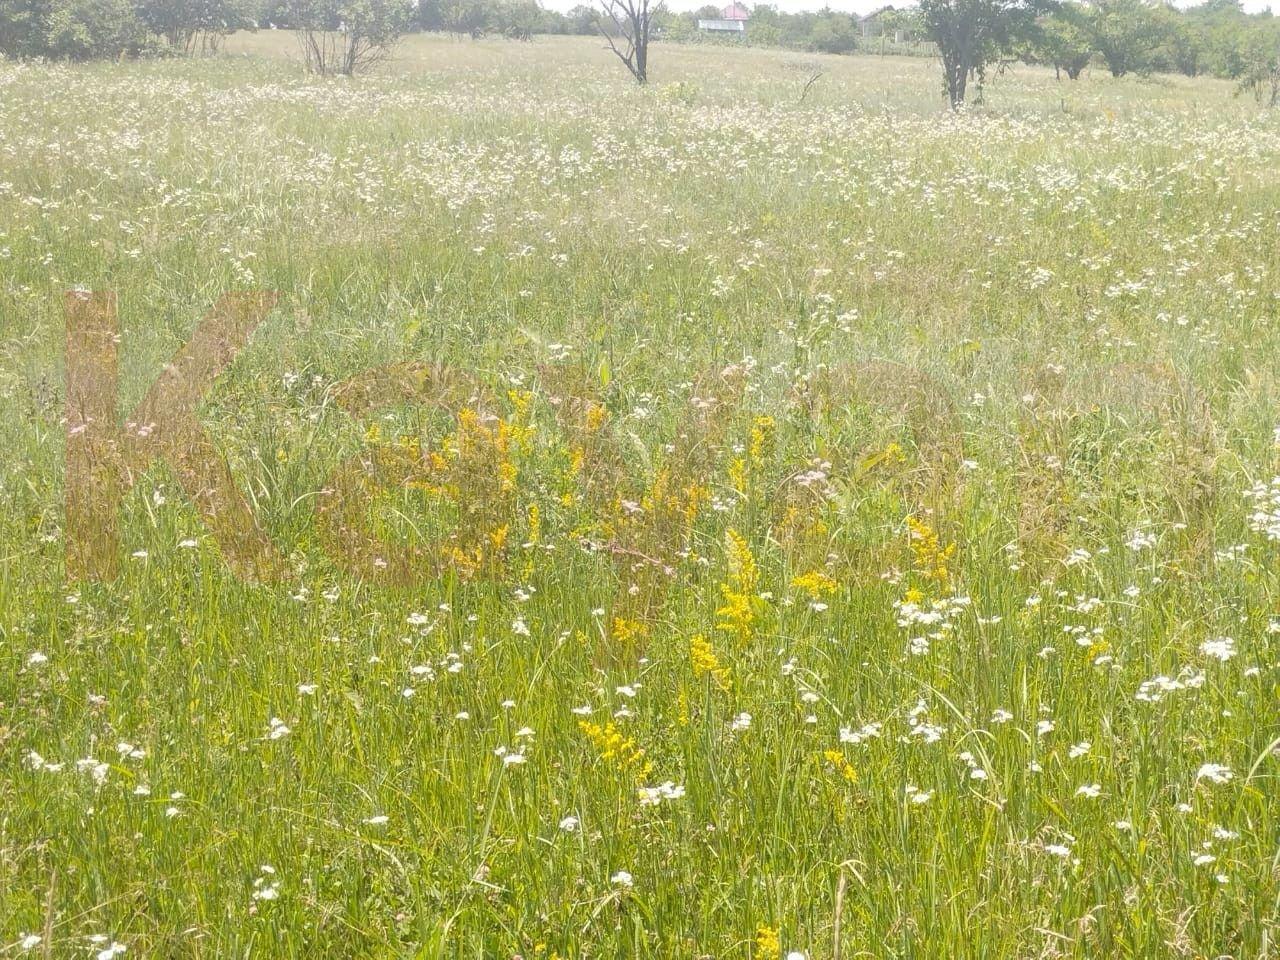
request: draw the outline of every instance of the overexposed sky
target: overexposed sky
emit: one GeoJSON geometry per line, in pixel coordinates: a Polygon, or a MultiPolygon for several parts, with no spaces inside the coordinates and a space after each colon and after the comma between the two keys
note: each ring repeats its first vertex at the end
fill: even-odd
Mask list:
{"type": "MultiPolygon", "coordinates": [[[[889,3],[899,7],[910,5],[910,0],[829,0],[829,4],[821,0],[764,0],[773,3],[783,12],[796,12],[819,9],[828,4],[833,10],[861,13],[868,13],[889,3]]],[[[729,0],[667,0],[668,8],[679,11],[697,9],[710,2],[720,6],[728,5],[729,0]]],[[[1280,13],[1280,0],[1244,0],[1244,8],[1249,12],[1259,12],[1270,7],[1280,13]]],[[[564,12],[581,3],[592,5],[592,0],[541,0],[546,7],[564,12]]],[[[744,0],[749,7],[759,0],[744,0]]],[[[1190,4],[1179,3],[1179,7],[1190,4]]]]}

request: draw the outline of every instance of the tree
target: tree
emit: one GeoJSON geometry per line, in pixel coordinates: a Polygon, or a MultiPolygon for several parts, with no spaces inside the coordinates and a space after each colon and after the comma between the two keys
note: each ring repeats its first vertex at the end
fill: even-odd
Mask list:
{"type": "Polygon", "coordinates": [[[881,12],[880,19],[883,30],[882,37],[888,38],[892,37],[895,43],[901,39],[910,41],[920,32],[920,21],[918,11],[914,9],[899,9],[887,8],[881,12]]]}
{"type": "Polygon", "coordinates": [[[499,22],[498,26],[503,35],[509,39],[528,40],[539,30],[542,12],[534,0],[508,0],[498,5],[499,22]]]}
{"type": "Polygon", "coordinates": [[[1156,11],[1157,29],[1164,42],[1155,59],[1161,68],[1175,70],[1183,75],[1194,77],[1204,72],[1204,63],[1206,52],[1206,43],[1204,33],[1189,22],[1187,18],[1176,10],[1166,7],[1156,11]]]}
{"type": "Polygon", "coordinates": [[[1059,75],[1064,71],[1072,81],[1077,79],[1090,62],[1094,54],[1094,50],[1084,11],[1077,3],[1066,2],[1049,14],[1037,20],[1031,45],[1032,55],[1038,62],[1052,64],[1059,75]]]}
{"type": "Polygon", "coordinates": [[[309,72],[325,75],[333,74],[352,75],[385,60],[411,22],[412,10],[407,0],[291,0],[289,12],[291,21],[297,30],[306,66],[309,72]]]}
{"type": "Polygon", "coordinates": [[[851,15],[838,13],[827,8],[819,12],[812,28],[808,45],[811,51],[836,54],[852,53],[857,45],[858,32],[851,15]]]}
{"type": "Polygon", "coordinates": [[[128,0],[53,0],[49,9],[43,53],[51,57],[78,60],[117,57],[139,46],[145,39],[145,31],[128,0]]]}
{"type": "Polygon", "coordinates": [[[165,39],[170,49],[190,53],[198,50],[203,53],[216,52],[223,37],[237,30],[252,27],[254,23],[247,0],[137,0],[136,9],[139,18],[148,30],[165,39]]]}
{"type": "Polygon", "coordinates": [[[594,35],[597,31],[598,14],[593,8],[584,4],[578,4],[569,10],[566,15],[569,25],[569,32],[578,35],[594,35]]]}
{"type": "Polygon", "coordinates": [[[45,53],[48,34],[49,4],[46,0],[0,0],[0,55],[19,58],[39,56],[45,53]]]}
{"type": "Polygon", "coordinates": [[[82,60],[152,52],[172,53],[211,52],[217,49],[222,37],[238,29],[253,28],[256,24],[248,6],[254,0],[0,0],[0,55],[21,57],[36,56],[82,60]]]}
{"type": "Polygon", "coordinates": [[[1264,103],[1269,107],[1280,106],[1280,20],[1256,29],[1249,37],[1243,51],[1244,68],[1239,83],[1238,92],[1250,92],[1260,104],[1264,103]]]}
{"type": "Polygon", "coordinates": [[[957,108],[964,102],[969,78],[974,77],[980,86],[984,82],[986,68],[1027,34],[1034,19],[1037,0],[921,0],[919,10],[925,35],[936,44],[943,62],[945,91],[953,108],[957,108]]]}
{"type": "Polygon", "coordinates": [[[597,16],[597,28],[607,41],[612,51],[623,63],[639,84],[647,83],[648,76],[648,53],[655,16],[665,12],[665,5],[661,0],[651,7],[651,0],[600,0],[603,11],[609,17],[610,23],[605,25],[597,16]]]}
{"type": "Polygon", "coordinates": [[[443,29],[461,36],[469,36],[473,39],[479,39],[489,28],[491,21],[491,6],[488,0],[443,0],[440,9],[443,29]]]}
{"type": "Polygon", "coordinates": [[[1131,73],[1148,73],[1153,69],[1156,50],[1165,38],[1163,28],[1156,10],[1142,0],[1095,0],[1091,8],[1088,23],[1093,44],[1115,78],[1131,73]]]}
{"type": "Polygon", "coordinates": [[[1245,14],[1238,0],[1208,0],[1206,2],[1186,10],[1182,18],[1201,37],[1203,67],[1206,72],[1233,79],[1239,79],[1245,71],[1245,55],[1249,40],[1261,18],[1254,19],[1245,14]]]}

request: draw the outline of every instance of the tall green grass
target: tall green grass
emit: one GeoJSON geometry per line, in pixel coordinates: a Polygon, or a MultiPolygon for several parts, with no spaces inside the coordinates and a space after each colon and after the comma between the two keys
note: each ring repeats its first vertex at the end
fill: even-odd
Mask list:
{"type": "Polygon", "coordinates": [[[844,957],[1263,957],[1275,949],[1277,901],[1277,550],[1245,492],[1277,470],[1280,122],[1214,81],[1085,79],[1072,85],[1023,67],[990,83],[982,106],[956,117],[943,110],[934,64],[895,58],[812,58],[762,50],[655,49],[653,87],[637,91],[591,40],[468,43],[413,37],[382,75],[332,83],[302,76],[284,34],[237,37],[224,59],[82,66],[0,64],[0,956],[89,956],[123,946],[127,957],[844,957]],[[79,285],[120,294],[123,417],[224,290],[274,288],[282,301],[205,400],[200,415],[289,569],[282,583],[239,581],[163,465],[139,479],[123,508],[124,574],[112,583],[65,579],[63,291],[79,285]],[[362,527],[439,558],[442,543],[484,545],[482,562],[425,563],[418,583],[393,585],[325,543],[314,507],[346,459],[383,457],[362,527]],[[476,401],[347,413],[341,386],[363,371],[403,361],[474,378],[476,401]],[[801,103],[811,58],[826,72],[801,103]]]}

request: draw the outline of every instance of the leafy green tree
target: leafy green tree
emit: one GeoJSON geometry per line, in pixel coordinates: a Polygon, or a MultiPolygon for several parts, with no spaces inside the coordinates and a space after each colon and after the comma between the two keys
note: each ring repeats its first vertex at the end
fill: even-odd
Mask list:
{"type": "Polygon", "coordinates": [[[1030,34],[1039,0],[921,0],[919,10],[925,35],[937,46],[944,67],[944,88],[952,107],[957,109],[965,100],[969,79],[974,78],[981,87],[988,67],[1030,34]]]}
{"type": "Polygon", "coordinates": [[[593,35],[596,31],[597,14],[594,8],[584,4],[578,4],[569,10],[566,16],[569,24],[569,32],[576,35],[593,35]]]}
{"type": "Polygon", "coordinates": [[[534,0],[500,0],[492,6],[491,21],[491,29],[510,39],[529,40],[534,33],[541,32],[544,24],[543,12],[534,0]]]}
{"type": "Polygon", "coordinates": [[[1261,18],[1252,18],[1245,14],[1238,0],[1209,0],[1187,10],[1182,14],[1184,21],[1201,37],[1203,72],[1238,80],[1245,69],[1245,55],[1249,35],[1261,25],[1261,18]]]}
{"type": "Polygon", "coordinates": [[[254,26],[253,11],[248,0],[136,0],[135,10],[141,22],[151,32],[165,39],[171,50],[213,52],[218,48],[221,38],[237,30],[254,26]]]}
{"type": "Polygon", "coordinates": [[[856,48],[858,40],[858,30],[853,18],[847,14],[837,13],[826,7],[817,15],[810,32],[808,46],[811,51],[836,54],[852,53],[856,48]]]}
{"type": "Polygon", "coordinates": [[[1093,0],[1088,21],[1092,43],[1115,78],[1131,73],[1149,73],[1155,66],[1155,53],[1166,38],[1165,24],[1155,7],[1142,0],[1093,0]]]}
{"type": "Polygon", "coordinates": [[[85,60],[100,58],[113,58],[142,49],[147,43],[147,31],[129,0],[0,0],[0,54],[15,57],[48,57],[58,59],[85,60]]]}
{"type": "Polygon", "coordinates": [[[413,25],[418,29],[426,29],[426,31],[444,31],[444,15],[442,11],[442,0],[419,0],[416,11],[413,15],[413,25]]]}
{"type": "Polygon", "coordinates": [[[408,0],[291,0],[289,14],[292,25],[297,29],[307,71],[323,75],[334,74],[351,75],[369,68],[386,59],[411,22],[413,13],[408,0]]]}
{"type": "Polygon", "coordinates": [[[910,39],[921,32],[921,23],[918,10],[912,9],[894,9],[890,8],[883,11],[880,16],[885,36],[894,38],[896,42],[899,33],[906,39],[910,39]]]}
{"type": "Polygon", "coordinates": [[[1249,92],[1260,103],[1273,108],[1280,105],[1280,21],[1272,21],[1253,31],[1248,38],[1243,51],[1244,68],[1240,77],[1239,92],[1249,92]]]}
{"type": "Polygon", "coordinates": [[[490,29],[492,20],[492,4],[487,0],[443,0],[440,7],[443,29],[461,36],[469,36],[473,39],[478,39],[490,29]]]}
{"type": "Polygon", "coordinates": [[[1156,53],[1156,65],[1192,77],[1198,76],[1205,71],[1206,49],[1206,39],[1205,32],[1173,8],[1163,8],[1156,12],[1164,42],[1156,53]]]}
{"type": "Polygon", "coordinates": [[[1030,42],[1031,58],[1038,62],[1052,64],[1059,76],[1065,72],[1070,80],[1076,80],[1091,61],[1095,53],[1087,22],[1087,14],[1079,4],[1068,2],[1060,5],[1049,14],[1041,17],[1036,21],[1030,42]]]}
{"type": "Polygon", "coordinates": [[[48,0],[0,0],[0,55],[17,58],[39,56],[47,52],[46,45],[48,35],[50,8],[48,0]]]}
{"type": "Polygon", "coordinates": [[[145,31],[128,0],[53,0],[49,9],[44,49],[45,55],[61,59],[84,60],[117,57],[139,47],[145,39],[145,31]]]}

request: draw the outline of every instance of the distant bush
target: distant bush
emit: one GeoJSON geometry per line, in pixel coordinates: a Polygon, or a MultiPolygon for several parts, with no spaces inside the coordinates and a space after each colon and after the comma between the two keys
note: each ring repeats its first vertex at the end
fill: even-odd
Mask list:
{"type": "Polygon", "coordinates": [[[544,8],[535,0],[420,0],[414,19],[415,27],[423,30],[453,33],[474,38],[489,34],[524,40],[540,34],[595,33],[596,11],[581,6],[567,16],[544,8]]]}
{"type": "Polygon", "coordinates": [[[399,39],[411,26],[413,12],[408,0],[291,0],[287,9],[291,24],[296,28],[307,71],[323,75],[336,74],[350,76],[384,60],[399,39]]]}
{"type": "Polygon", "coordinates": [[[1086,27],[1095,50],[1099,53],[1114,77],[1119,77],[1129,73],[1150,73],[1156,66],[1157,52],[1165,39],[1168,23],[1157,9],[1140,0],[1097,0],[1091,5],[1086,21],[1086,27]]]}
{"type": "Polygon", "coordinates": [[[846,14],[839,14],[828,9],[818,16],[811,26],[806,47],[811,51],[835,54],[853,53],[858,43],[858,29],[854,18],[846,14]]]}
{"type": "Polygon", "coordinates": [[[1280,105],[1280,20],[1268,13],[1246,15],[1237,0],[1211,0],[1183,10],[1152,6],[1140,0],[1096,0],[1088,5],[1066,0],[1038,19],[1023,40],[1019,55],[1024,61],[1052,65],[1073,80],[1095,60],[1116,76],[1165,72],[1194,76],[1207,74],[1240,82],[1240,92],[1249,92],[1265,105],[1280,105]]]}
{"type": "Polygon", "coordinates": [[[255,26],[257,10],[252,0],[135,0],[135,13],[148,31],[162,38],[171,50],[186,52],[216,52],[222,37],[235,31],[255,26]]]}
{"type": "Polygon", "coordinates": [[[45,39],[46,52],[49,56],[77,60],[117,56],[140,45],[145,36],[145,29],[128,0],[53,0],[49,9],[45,39]]]}
{"type": "MultiPolygon", "coordinates": [[[[758,5],[752,10],[747,32],[739,35],[714,34],[698,29],[698,19],[717,19],[721,9],[710,5],[696,11],[676,13],[668,10],[654,13],[655,38],[670,42],[777,47],[816,52],[851,53],[858,47],[859,30],[856,16],[825,9],[820,12],[784,13],[770,5],[758,5]]],[[[600,8],[581,3],[566,14],[544,8],[537,0],[419,0],[415,22],[416,28],[478,38],[489,34],[524,40],[538,34],[599,35],[601,25],[610,26],[607,17],[602,20],[600,8]]]]}
{"type": "Polygon", "coordinates": [[[40,0],[0,0],[0,53],[10,57],[33,57],[48,53],[48,30],[49,4],[40,0]]]}
{"type": "Polygon", "coordinates": [[[1085,13],[1082,8],[1075,4],[1065,3],[1051,13],[1037,20],[1031,30],[1029,48],[1024,55],[1023,59],[1053,66],[1059,74],[1064,73],[1072,80],[1076,81],[1095,56],[1095,49],[1085,13]]]}
{"type": "Polygon", "coordinates": [[[1249,92],[1259,102],[1271,107],[1280,106],[1280,23],[1272,23],[1267,30],[1260,30],[1251,34],[1241,56],[1243,61],[1239,79],[1239,92],[1249,92]]]}
{"type": "Polygon", "coordinates": [[[252,0],[0,0],[0,54],[16,57],[44,57],[73,60],[115,58],[124,55],[206,52],[216,50],[223,35],[256,25],[252,0]]]}

